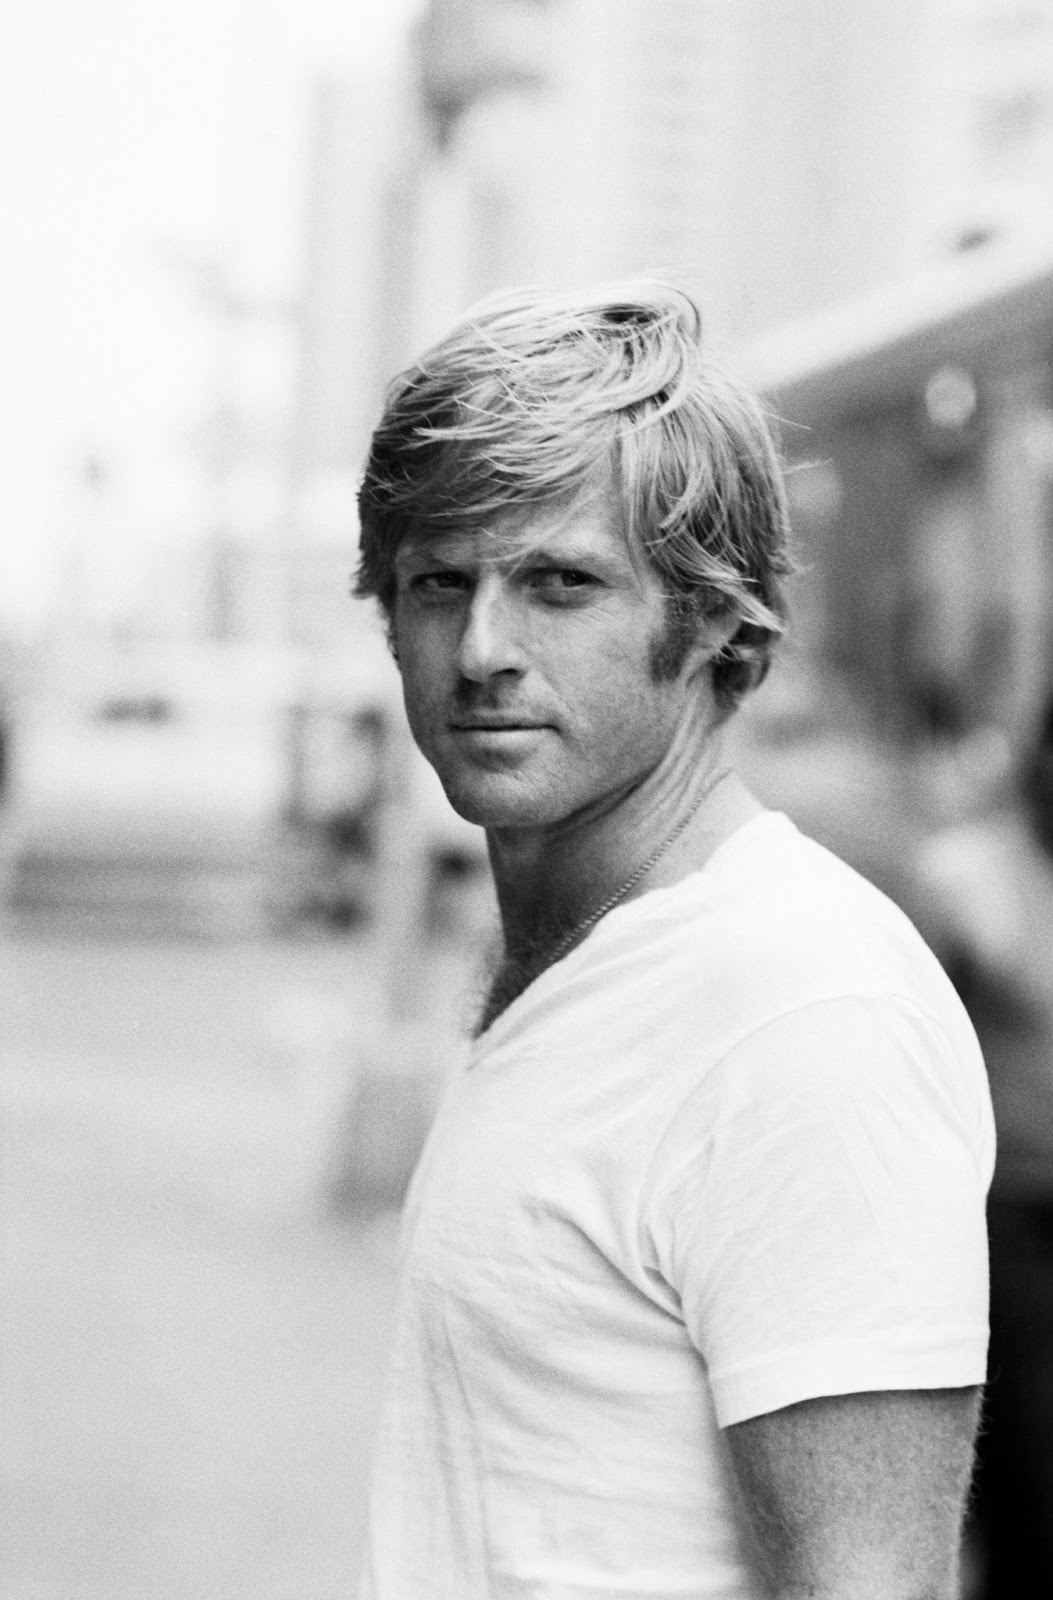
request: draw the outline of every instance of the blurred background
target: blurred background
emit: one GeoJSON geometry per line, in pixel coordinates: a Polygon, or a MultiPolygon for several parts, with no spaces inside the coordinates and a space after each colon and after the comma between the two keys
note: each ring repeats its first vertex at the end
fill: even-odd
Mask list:
{"type": "Polygon", "coordinates": [[[1053,653],[1053,0],[430,0],[10,0],[0,72],[0,346],[0,1011],[2,1131],[4,1600],[324,1600],[352,1593],[373,1416],[389,1321],[396,1207],[444,1075],[455,1061],[493,921],[481,833],[458,820],[407,742],[393,670],[371,609],[347,597],[356,540],[354,490],[385,381],[474,298],[515,282],[573,284],[660,269],[698,295],[713,346],[761,391],[782,425],[803,574],[792,647],[741,723],[741,759],[760,791],[926,920],[918,862],[929,843],[1002,805],[1049,693],[1053,653]]]}

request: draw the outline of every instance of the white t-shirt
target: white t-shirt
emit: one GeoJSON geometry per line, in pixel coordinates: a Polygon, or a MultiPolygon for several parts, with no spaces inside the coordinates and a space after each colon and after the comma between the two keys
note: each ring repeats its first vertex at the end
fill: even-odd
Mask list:
{"type": "Polygon", "coordinates": [[[993,1133],[984,1069],[972,1030],[951,985],[909,922],[885,897],[778,814],[764,813],[728,839],[699,872],[612,911],[579,947],[535,981],[490,1027],[446,1095],[406,1201],[390,1391],[376,1453],[363,1595],[378,1600],[741,1600],[752,1593],[721,1427],[813,1396],[871,1390],[969,1386],[985,1378],[987,1291],[984,1197],[993,1162],[993,1133]]]}

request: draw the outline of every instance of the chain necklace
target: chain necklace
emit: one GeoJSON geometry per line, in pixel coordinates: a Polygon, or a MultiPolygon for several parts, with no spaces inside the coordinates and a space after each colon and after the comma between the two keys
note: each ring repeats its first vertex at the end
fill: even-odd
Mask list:
{"type": "Polygon", "coordinates": [[[703,803],[715,789],[730,773],[731,769],[725,766],[703,788],[687,812],[656,850],[635,870],[619,889],[561,938],[548,961],[552,966],[565,955],[646,876],[673,845],[694,818],[703,803]]]}

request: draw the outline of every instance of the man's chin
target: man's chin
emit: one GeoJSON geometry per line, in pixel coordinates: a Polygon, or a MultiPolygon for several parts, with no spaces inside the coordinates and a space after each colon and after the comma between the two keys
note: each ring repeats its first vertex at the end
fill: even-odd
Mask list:
{"type": "Polygon", "coordinates": [[[557,819],[548,815],[552,804],[520,784],[511,783],[507,775],[493,774],[476,774],[466,781],[461,775],[449,777],[439,773],[449,804],[465,820],[489,830],[540,826],[557,819]]]}
{"type": "Polygon", "coordinates": [[[484,796],[447,789],[447,797],[453,809],[465,820],[489,830],[535,825],[538,819],[536,806],[531,807],[522,797],[518,800],[510,797],[484,796]]]}

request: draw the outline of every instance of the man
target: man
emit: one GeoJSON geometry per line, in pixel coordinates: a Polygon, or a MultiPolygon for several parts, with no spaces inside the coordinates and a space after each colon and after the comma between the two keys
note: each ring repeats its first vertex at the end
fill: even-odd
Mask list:
{"type": "Polygon", "coordinates": [[[910,924],[880,893],[753,798],[727,764],[722,731],[738,702],[763,676],[783,624],[787,523],[776,455],[757,405],[708,362],[692,302],[653,283],[589,297],[526,295],[484,305],[394,384],[362,483],[360,592],[385,608],[412,730],[459,813],[486,828],[504,941],[467,1070],[450,1086],[406,1201],[391,1385],[376,1457],[364,1593],[378,1600],[633,1600],[762,1596],[941,1600],[955,1593],[956,1554],[986,1348],[985,1190],[992,1162],[991,1120],[981,1056],[956,994],[910,924]]]}

